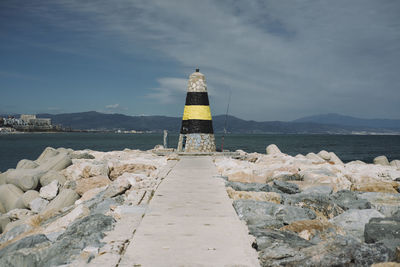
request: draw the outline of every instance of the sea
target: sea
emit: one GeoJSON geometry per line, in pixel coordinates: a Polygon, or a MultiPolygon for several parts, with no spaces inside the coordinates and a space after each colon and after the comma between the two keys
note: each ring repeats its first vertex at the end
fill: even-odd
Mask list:
{"type": "MultiPolygon", "coordinates": [[[[282,152],[294,156],[298,154],[317,153],[322,150],[333,152],[345,162],[361,160],[370,164],[376,156],[385,155],[389,160],[400,159],[400,136],[396,135],[307,135],[298,134],[294,135],[280,134],[227,134],[224,138],[224,144],[223,148],[232,151],[239,149],[249,152],[265,153],[266,147],[270,144],[276,144],[282,152]]],[[[62,147],[77,150],[88,149],[102,151],[124,150],[124,148],[146,150],[152,149],[155,145],[164,143],[162,134],[131,134],[109,133],[19,133],[17,134],[0,134],[0,171],[3,172],[10,168],[15,168],[19,160],[24,159],[35,160],[47,146],[57,148],[62,147]]],[[[178,134],[169,134],[169,147],[177,147],[178,134]]],[[[222,135],[216,134],[216,146],[221,149],[222,135]]]]}

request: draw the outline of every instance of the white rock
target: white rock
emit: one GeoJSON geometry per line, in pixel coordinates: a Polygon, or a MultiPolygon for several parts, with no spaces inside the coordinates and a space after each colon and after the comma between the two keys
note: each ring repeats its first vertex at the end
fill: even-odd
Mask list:
{"type": "Polygon", "coordinates": [[[398,168],[400,168],[400,160],[392,160],[390,163],[391,166],[398,168]]]}
{"type": "Polygon", "coordinates": [[[97,176],[108,176],[109,172],[109,169],[107,163],[102,161],[82,159],[74,159],[73,161],[73,165],[70,166],[64,170],[63,171],[64,176],[68,178],[68,180],[77,180],[83,178],[87,178],[97,176]]]}
{"type": "Polygon", "coordinates": [[[277,154],[281,154],[281,152],[279,148],[274,144],[269,144],[271,145],[267,146],[266,150],[266,154],[270,155],[277,154]]]}
{"type": "Polygon", "coordinates": [[[329,161],[331,158],[331,154],[328,152],[324,150],[320,151],[317,155],[323,159],[327,161],[329,161]]]}
{"type": "Polygon", "coordinates": [[[310,154],[309,152],[306,156],[306,158],[310,159],[311,160],[313,161],[311,162],[318,163],[325,163],[325,160],[320,157],[316,154],[311,152],[310,154]]]}
{"type": "Polygon", "coordinates": [[[328,161],[332,162],[336,163],[334,164],[342,165],[344,164],[339,157],[336,157],[338,156],[334,153],[332,152],[328,153],[330,154],[330,160],[328,161]]]}
{"type": "Polygon", "coordinates": [[[16,169],[32,169],[36,168],[39,164],[38,164],[35,162],[30,160],[24,159],[23,159],[19,161],[16,167],[16,169]]]}
{"type": "Polygon", "coordinates": [[[53,199],[57,196],[58,192],[58,182],[57,180],[53,180],[51,183],[46,186],[42,187],[40,190],[40,197],[48,200],[52,200],[53,199]]]}
{"type": "Polygon", "coordinates": [[[29,203],[29,207],[33,212],[38,213],[42,211],[47,205],[50,202],[46,200],[41,198],[36,198],[29,203]]]}
{"type": "Polygon", "coordinates": [[[382,165],[385,166],[389,166],[390,164],[386,156],[379,156],[375,158],[374,157],[373,163],[376,164],[382,165]]]}
{"type": "Polygon", "coordinates": [[[49,159],[54,157],[60,153],[55,149],[50,147],[47,147],[42,153],[36,161],[38,164],[42,164],[43,163],[49,159]]]}
{"type": "Polygon", "coordinates": [[[144,176],[139,174],[129,173],[125,172],[127,173],[124,173],[115,180],[114,179],[113,184],[118,185],[125,186],[125,184],[129,184],[132,186],[134,186],[136,184],[137,180],[138,179],[142,180],[144,176]]]}

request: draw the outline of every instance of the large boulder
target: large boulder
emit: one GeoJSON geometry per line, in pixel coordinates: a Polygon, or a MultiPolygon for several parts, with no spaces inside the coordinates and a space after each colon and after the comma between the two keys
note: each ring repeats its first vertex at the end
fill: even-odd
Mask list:
{"type": "Polygon", "coordinates": [[[109,176],[111,180],[115,180],[116,178],[120,176],[124,173],[138,173],[136,174],[142,173],[147,175],[148,176],[157,169],[157,167],[153,165],[143,164],[126,164],[118,166],[114,166],[110,169],[110,173],[109,176]]]}
{"type": "Polygon", "coordinates": [[[368,200],[360,198],[359,198],[357,193],[353,191],[346,190],[342,190],[333,194],[332,197],[333,201],[340,207],[344,210],[355,209],[369,209],[371,208],[371,204],[368,200]]]}
{"type": "Polygon", "coordinates": [[[282,246],[276,245],[278,242],[270,242],[270,246],[259,253],[262,266],[369,266],[373,263],[394,260],[395,256],[385,245],[380,243],[372,244],[365,244],[351,237],[338,235],[335,239],[332,239],[325,242],[321,242],[316,245],[300,247],[290,244],[295,242],[289,242],[282,246]]]}
{"type": "Polygon", "coordinates": [[[314,194],[316,193],[309,194],[299,193],[301,194],[288,195],[285,197],[284,204],[286,205],[290,205],[307,208],[312,210],[321,217],[332,218],[342,213],[343,209],[338,206],[332,199],[329,195],[323,194],[314,194]]]}
{"type": "Polygon", "coordinates": [[[278,189],[278,190],[284,192],[282,193],[293,194],[300,193],[300,190],[297,184],[287,182],[276,180],[273,181],[273,186],[278,189]]]}
{"type": "Polygon", "coordinates": [[[84,179],[80,179],[76,181],[76,187],[75,191],[80,195],[82,196],[85,192],[94,188],[102,187],[110,184],[111,183],[110,179],[106,176],[97,176],[88,178],[84,179]]]}
{"type": "Polygon", "coordinates": [[[270,249],[271,250],[275,249],[274,253],[278,254],[288,249],[288,248],[292,249],[297,250],[314,245],[312,243],[306,240],[291,232],[287,231],[282,231],[271,229],[250,228],[250,233],[256,238],[256,242],[252,245],[259,251],[270,249]]]}
{"type": "Polygon", "coordinates": [[[25,159],[19,161],[16,167],[16,169],[33,169],[39,166],[39,164],[33,161],[25,159]]]}
{"type": "Polygon", "coordinates": [[[58,181],[60,185],[64,185],[64,184],[66,181],[66,179],[64,175],[57,171],[51,170],[46,173],[40,178],[40,182],[41,186],[46,186],[52,182],[52,181],[56,180],[58,181]]]}
{"type": "Polygon", "coordinates": [[[355,237],[362,241],[363,241],[364,237],[364,230],[365,224],[367,224],[371,218],[381,218],[385,216],[375,209],[371,209],[355,210],[351,209],[346,211],[338,216],[330,220],[331,223],[340,227],[346,231],[346,233],[355,237]]]}
{"type": "Polygon", "coordinates": [[[28,206],[32,212],[37,213],[39,213],[48,205],[49,201],[38,197],[30,202],[28,206]]]}
{"type": "Polygon", "coordinates": [[[1,248],[0,251],[0,266],[8,266],[12,267],[21,266],[58,266],[68,264],[82,252],[86,247],[93,247],[97,248],[103,245],[101,241],[105,235],[105,232],[112,231],[115,221],[112,217],[101,214],[94,214],[75,221],[56,239],[52,242],[43,234],[28,236],[1,248]]]}
{"type": "Polygon", "coordinates": [[[280,204],[281,202],[281,195],[277,193],[273,192],[260,192],[240,191],[236,191],[229,187],[228,186],[227,191],[227,192],[230,198],[234,200],[243,199],[249,199],[259,201],[266,201],[275,203],[280,204]]]}
{"type": "Polygon", "coordinates": [[[330,153],[324,150],[323,150],[321,151],[317,154],[320,158],[321,158],[327,161],[329,161],[331,157],[330,153]]]}
{"type": "Polygon", "coordinates": [[[68,153],[59,153],[53,157],[47,159],[42,161],[39,167],[36,167],[39,169],[45,172],[52,170],[56,171],[60,171],[66,168],[71,165],[72,165],[72,161],[68,153]]]}
{"type": "Polygon", "coordinates": [[[36,168],[34,169],[19,169],[13,170],[7,173],[7,178],[6,180],[8,184],[12,184],[18,187],[22,190],[24,191],[33,190],[37,188],[39,181],[40,177],[45,173],[44,171],[39,169],[40,168],[36,168]]]}
{"type": "Polygon", "coordinates": [[[344,163],[342,161],[335,153],[331,152],[328,154],[330,154],[330,158],[329,162],[332,163],[339,165],[344,165],[344,163]]]}
{"type": "Polygon", "coordinates": [[[41,164],[45,162],[51,158],[52,158],[59,154],[59,150],[58,152],[56,149],[49,147],[47,147],[41,154],[36,161],[39,164],[41,164]]]}
{"type": "Polygon", "coordinates": [[[266,154],[271,155],[277,154],[281,154],[282,153],[278,147],[274,144],[271,144],[267,146],[266,150],[266,154]]]}
{"type": "Polygon", "coordinates": [[[18,208],[24,208],[24,205],[20,204],[22,203],[17,200],[23,195],[23,191],[14,185],[12,184],[3,184],[5,185],[0,185],[0,202],[6,211],[7,212],[13,209],[18,208]]]}
{"type": "Polygon", "coordinates": [[[0,266],[7,266],[11,267],[24,266],[40,266],[37,261],[40,261],[41,253],[43,251],[43,247],[49,246],[51,244],[44,234],[39,234],[37,235],[31,235],[21,239],[6,246],[0,250],[0,266]],[[28,251],[28,253],[25,252],[28,251]]]}
{"type": "Polygon", "coordinates": [[[376,181],[368,181],[370,182],[360,183],[355,183],[351,186],[351,190],[355,191],[366,192],[373,192],[392,193],[397,193],[396,187],[397,189],[398,185],[396,182],[376,181]]]}
{"type": "Polygon", "coordinates": [[[114,227],[115,221],[112,217],[101,214],[93,214],[77,220],[70,224],[64,233],[59,236],[54,244],[50,247],[48,249],[39,262],[38,266],[44,263],[48,266],[58,266],[70,262],[74,255],[79,255],[85,247],[94,247],[96,248],[101,247],[102,243],[101,241],[105,235],[105,232],[111,231],[114,227]]]}
{"type": "Polygon", "coordinates": [[[18,203],[17,205],[25,208],[29,208],[29,203],[33,200],[39,197],[39,193],[37,191],[33,190],[28,190],[18,199],[18,203]]]}
{"type": "Polygon", "coordinates": [[[40,189],[40,197],[49,201],[55,198],[58,192],[59,186],[58,182],[56,179],[49,184],[45,186],[40,189]]]}
{"type": "Polygon", "coordinates": [[[261,225],[265,224],[265,221],[272,220],[270,219],[279,221],[284,224],[289,224],[295,221],[302,220],[315,219],[316,217],[315,213],[309,209],[284,205],[277,204],[269,202],[262,202],[250,200],[234,200],[233,205],[240,218],[244,220],[249,224],[256,225],[261,225]]]}
{"type": "Polygon", "coordinates": [[[124,193],[129,189],[137,183],[134,176],[128,174],[130,173],[125,173],[125,174],[120,176],[109,185],[108,185],[106,190],[104,191],[103,198],[111,198],[115,196],[120,195],[124,193]]]}
{"type": "Polygon", "coordinates": [[[56,212],[66,207],[73,205],[78,198],[79,200],[79,196],[74,190],[70,189],[63,189],[47,206],[43,209],[41,213],[54,212],[56,212]]]}
{"type": "Polygon", "coordinates": [[[390,166],[390,164],[386,156],[379,156],[373,159],[373,161],[374,164],[377,164],[385,166],[390,166]]]}
{"type": "Polygon", "coordinates": [[[366,243],[374,243],[386,239],[400,239],[400,218],[392,217],[387,218],[371,218],[365,226],[364,237],[366,243]]]}
{"type": "Polygon", "coordinates": [[[77,159],[79,160],[74,160],[74,164],[70,166],[62,172],[70,180],[78,180],[83,178],[83,179],[96,176],[108,176],[109,172],[109,168],[108,167],[107,162],[102,161],[90,160],[85,160],[77,159]]]}
{"type": "Polygon", "coordinates": [[[394,243],[398,246],[400,246],[400,218],[392,217],[387,218],[371,218],[365,226],[364,237],[366,243],[375,243],[383,240],[385,244],[394,243]]]}
{"type": "Polygon", "coordinates": [[[358,196],[359,199],[364,199],[368,201],[371,205],[371,207],[377,210],[387,217],[390,217],[398,211],[400,210],[400,195],[399,193],[391,194],[387,193],[371,192],[368,192],[364,193],[360,193],[358,196]]]}

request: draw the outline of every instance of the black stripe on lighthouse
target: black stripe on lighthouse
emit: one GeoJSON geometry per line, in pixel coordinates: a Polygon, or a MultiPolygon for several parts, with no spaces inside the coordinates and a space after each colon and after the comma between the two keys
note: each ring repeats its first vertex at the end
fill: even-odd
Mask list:
{"type": "Polygon", "coordinates": [[[180,133],[183,134],[201,133],[208,134],[213,134],[213,131],[212,120],[183,120],[181,129],[180,133]]]}
{"type": "Polygon", "coordinates": [[[209,104],[208,93],[206,92],[188,92],[186,97],[186,101],[185,105],[204,105],[208,106],[209,104]]]}

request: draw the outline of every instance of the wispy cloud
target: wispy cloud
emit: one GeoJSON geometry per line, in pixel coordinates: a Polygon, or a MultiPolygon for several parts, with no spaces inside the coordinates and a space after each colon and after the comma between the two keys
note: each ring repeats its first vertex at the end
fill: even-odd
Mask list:
{"type": "Polygon", "coordinates": [[[105,108],[108,109],[116,109],[120,107],[120,104],[116,103],[118,104],[114,104],[106,105],[105,108]]]}
{"type": "Polygon", "coordinates": [[[184,95],[186,91],[187,80],[180,78],[170,78],[167,77],[158,79],[159,87],[152,89],[152,92],[147,94],[147,97],[155,100],[160,103],[165,104],[179,103],[182,102],[182,95],[184,95]]]}

